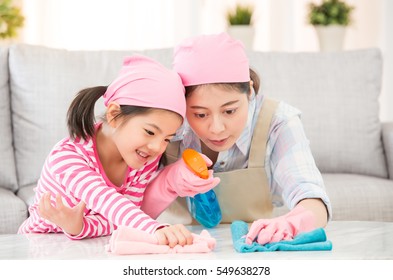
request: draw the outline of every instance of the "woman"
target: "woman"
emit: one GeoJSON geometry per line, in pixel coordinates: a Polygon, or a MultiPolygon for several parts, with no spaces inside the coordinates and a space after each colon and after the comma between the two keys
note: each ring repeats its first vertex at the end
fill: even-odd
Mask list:
{"type": "MultiPolygon", "coordinates": [[[[259,78],[249,67],[249,63],[243,45],[222,32],[216,35],[204,35],[185,40],[175,48],[173,67],[179,74],[186,89],[187,121],[171,145],[170,149],[172,156],[179,157],[184,149],[193,148],[210,158],[215,175],[221,179],[220,185],[215,189],[222,211],[222,222],[230,222],[240,219],[253,223],[247,236],[249,244],[255,240],[262,244],[293,238],[296,234],[326,225],[331,216],[331,208],[329,199],[325,191],[321,175],[315,164],[300,118],[300,111],[282,102],[277,102],[259,93],[259,78]],[[282,201],[292,210],[284,216],[270,219],[273,203],[278,204],[282,201]]],[[[175,180],[175,172],[179,162],[167,166],[147,188],[141,209],[151,216],[156,218],[178,196],[186,196],[185,192],[173,192],[174,184],[179,189],[190,190],[188,183],[175,180]]]]}

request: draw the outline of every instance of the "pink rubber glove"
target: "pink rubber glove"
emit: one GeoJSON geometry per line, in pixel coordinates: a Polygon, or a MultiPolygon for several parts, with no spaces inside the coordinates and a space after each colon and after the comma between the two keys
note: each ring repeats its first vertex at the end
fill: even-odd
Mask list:
{"type": "Polygon", "coordinates": [[[315,216],[311,211],[307,210],[302,206],[298,205],[292,210],[290,212],[283,216],[271,219],[261,219],[253,222],[247,235],[246,236],[246,243],[249,244],[256,240],[259,244],[264,245],[268,243],[277,242],[284,240],[292,240],[298,233],[303,232],[307,232],[315,229],[315,216]]]}
{"type": "MultiPolygon", "coordinates": [[[[199,193],[205,193],[219,184],[220,180],[218,177],[213,177],[213,171],[209,169],[209,178],[203,179],[194,174],[187,166],[182,158],[177,161],[163,168],[161,171],[153,181],[149,183],[145,191],[141,209],[147,214],[153,218],[157,218],[178,196],[183,197],[189,196],[192,197],[199,193]]],[[[208,167],[212,164],[211,160],[203,154],[201,154],[205,161],[208,167]]]]}
{"type": "MultiPolygon", "coordinates": [[[[165,183],[168,187],[168,190],[174,191],[177,195],[181,197],[185,197],[189,196],[192,197],[200,193],[205,193],[219,184],[220,180],[218,177],[213,177],[213,170],[209,170],[209,178],[203,179],[196,175],[185,163],[183,159],[180,159],[173,164],[166,166],[159,176],[161,177],[164,173],[166,177],[161,179],[165,181],[165,183]]],[[[205,161],[207,166],[211,166],[212,161],[206,156],[202,154],[201,155],[205,161]]]]}

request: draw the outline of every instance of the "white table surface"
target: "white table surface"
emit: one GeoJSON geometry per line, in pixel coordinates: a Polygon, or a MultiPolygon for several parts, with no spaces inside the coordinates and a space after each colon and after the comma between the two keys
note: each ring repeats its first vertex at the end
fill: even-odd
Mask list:
{"type": "MultiPolygon", "coordinates": [[[[229,225],[222,225],[213,229],[208,229],[211,235],[217,239],[217,245],[213,252],[197,254],[173,254],[131,255],[119,256],[106,252],[104,247],[108,242],[110,236],[76,241],[70,240],[62,234],[30,234],[26,235],[8,234],[0,235],[0,260],[28,260],[32,259],[47,260],[73,260],[77,259],[90,260],[120,259],[127,260],[163,260],[167,259],[176,260],[252,260],[260,259],[265,260],[282,260],[297,259],[302,260],[306,259],[319,260],[327,259],[336,260],[355,260],[366,259],[393,260],[393,223],[375,222],[334,221],[329,223],[326,229],[327,238],[333,243],[333,251],[327,251],[267,252],[245,253],[238,253],[233,249],[231,234],[229,225]]],[[[195,233],[201,233],[202,227],[198,226],[189,226],[190,230],[195,233]]]]}

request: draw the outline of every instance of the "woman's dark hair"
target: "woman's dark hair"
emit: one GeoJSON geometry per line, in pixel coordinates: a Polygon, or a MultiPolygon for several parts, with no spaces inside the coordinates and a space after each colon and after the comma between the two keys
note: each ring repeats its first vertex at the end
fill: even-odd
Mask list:
{"type": "MultiPolygon", "coordinates": [[[[73,100],[67,112],[67,123],[69,134],[72,139],[79,137],[85,140],[94,135],[95,131],[94,127],[95,123],[94,107],[97,100],[104,95],[107,89],[107,86],[96,86],[98,87],[87,88],[80,91],[73,100]]],[[[154,109],[138,106],[120,105],[120,113],[113,118],[116,119],[120,117],[124,117],[128,118],[140,114],[145,114],[154,109]]]]}
{"type": "MultiPolygon", "coordinates": [[[[240,82],[238,83],[216,83],[218,84],[215,84],[227,89],[239,91],[239,92],[248,94],[250,91],[250,83],[248,82],[240,82]]],[[[260,80],[258,75],[254,70],[250,69],[249,68],[250,76],[250,80],[253,81],[253,87],[256,95],[258,93],[260,85],[260,80]]],[[[185,93],[186,98],[191,95],[191,93],[197,89],[197,88],[202,85],[197,85],[193,86],[187,86],[186,89],[186,95],[185,93]]]]}

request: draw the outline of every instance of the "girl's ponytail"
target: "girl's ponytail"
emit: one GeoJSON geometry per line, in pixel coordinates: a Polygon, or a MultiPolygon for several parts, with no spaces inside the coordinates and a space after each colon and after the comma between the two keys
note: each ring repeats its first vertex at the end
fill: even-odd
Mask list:
{"type": "Polygon", "coordinates": [[[95,120],[94,109],[96,101],[106,93],[107,87],[105,86],[99,86],[97,87],[87,88],[80,91],[74,99],[71,104],[68,110],[67,115],[67,124],[70,137],[73,139],[80,137],[86,140],[94,135],[95,129],[94,130],[95,120]]]}

